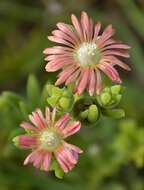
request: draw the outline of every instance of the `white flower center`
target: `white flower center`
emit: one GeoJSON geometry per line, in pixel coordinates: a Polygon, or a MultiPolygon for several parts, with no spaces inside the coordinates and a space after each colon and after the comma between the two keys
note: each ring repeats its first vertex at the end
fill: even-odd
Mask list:
{"type": "Polygon", "coordinates": [[[44,131],[41,133],[39,140],[40,142],[40,144],[42,147],[43,148],[48,150],[51,151],[55,150],[61,143],[62,138],[61,137],[56,131],[48,130],[44,131]]]}
{"type": "Polygon", "coordinates": [[[100,51],[97,46],[96,43],[85,43],[87,42],[83,43],[77,50],[76,53],[76,57],[79,62],[82,66],[94,65],[98,63],[100,59],[101,56],[100,51]]]}

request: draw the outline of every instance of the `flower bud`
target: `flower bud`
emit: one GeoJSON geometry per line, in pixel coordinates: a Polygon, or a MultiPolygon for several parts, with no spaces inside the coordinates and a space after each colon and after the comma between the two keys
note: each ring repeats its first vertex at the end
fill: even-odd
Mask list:
{"type": "Polygon", "coordinates": [[[68,110],[70,106],[71,102],[71,99],[70,98],[62,97],[61,99],[60,97],[59,103],[60,107],[64,110],[68,110]]]}
{"type": "Polygon", "coordinates": [[[101,94],[100,97],[101,103],[104,105],[108,105],[111,101],[111,94],[109,92],[105,92],[101,94]]]}
{"type": "Polygon", "coordinates": [[[96,122],[99,116],[98,106],[97,108],[97,106],[93,104],[94,105],[89,106],[88,113],[88,120],[91,124],[92,123],[96,122]]]}
{"type": "Polygon", "coordinates": [[[88,109],[86,109],[86,110],[80,113],[80,114],[81,119],[84,119],[82,120],[87,119],[88,113],[88,109]]]}
{"type": "Polygon", "coordinates": [[[121,93],[122,87],[121,85],[114,85],[110,88],[111,90],[112,95],[116,95],[121,93]]]}

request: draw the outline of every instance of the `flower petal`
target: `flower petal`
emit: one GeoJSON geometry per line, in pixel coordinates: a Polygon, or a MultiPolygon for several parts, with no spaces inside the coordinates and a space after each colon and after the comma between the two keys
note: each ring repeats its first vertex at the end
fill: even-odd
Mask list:
{"type": "Polygon", "coordinates": [[[62,129],[62,133],[63,133],[65,138],[74,134],[79,131],[81,127],[81,123],[78,121],[77,121],[69,125],[67,125],[64,129],[63,131],[62,129]]]}

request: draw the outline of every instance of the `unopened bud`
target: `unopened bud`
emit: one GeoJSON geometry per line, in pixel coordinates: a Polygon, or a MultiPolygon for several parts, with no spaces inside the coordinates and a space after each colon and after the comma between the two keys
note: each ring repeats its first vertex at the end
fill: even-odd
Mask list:
{"type": "Polygon", "coordinates": [[[88,114],[88,120],[91,124],[92,123],[96,122],[99,116],[99,111],[96,105],[92,105],[89,107],[88,114]]]}
{"type": "Polygon", "coordinates": [[[110,103],[111,99],[111,94],[107,92],[105,92],[101,94],[100,97],[101,103],[104,105],[108,105],[110,103]]]}

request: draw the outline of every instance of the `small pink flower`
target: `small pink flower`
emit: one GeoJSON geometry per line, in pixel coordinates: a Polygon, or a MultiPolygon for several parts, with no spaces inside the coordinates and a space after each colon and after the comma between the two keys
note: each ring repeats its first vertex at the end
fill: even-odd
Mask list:
{"type": "Polygon", "coordinates": [[[74,134],[80,130],[81,125],[79,121],[71,122],[70,121],[70,117],[67,113],[57,121],[55,121],[56,113],[56,109],[54,109],[51,113],[50,111],[48,107],[47,107],[45,111],[45,119],[40,109],[38,109],[30,115],[29,116],[30,121],[31,119],[32,124],[25,122],[23,122],[20,126],[30,133],[23,135],[14,138],[14,141],[18,147],[26,149],[32,149],[32,153],[28,155],[24,162],[24,166],[25,165],[32,162],[34,167],[39,168],[43,170],[48,171],[50,166],[52,155],[54,155],[60,166],[63,170],[66,173],[72,169],[78,161],[78,154],[83,152],[82,151],[82,150],[76,146],[65,142],[65,138],[74,134]]]}
{"type": "Polygon", "coordinates": [[[49,55],[44,59],[49,62],[46,66],[46,71],[53,72],[62,69],[61,73],[58,76],[58,80],[56,81],[56,85],[59,85],[63,83],[67,85],[73,82],[75,83],[75,92],[81,95],[86,88],[91,96],[95,93],[99,94],[102,88],[102,81],[100,71],[104,73],[113,81],[117,83],[121,83],[120,77],[117,71],[113,66],[117,65],[126,70],[130,70],[129,66],[124,63],[117,58],[117,56],[128,58],[129,57],[128,50],[130,46],[124,44],[116,41],[111,38],[114,34],[114,31],[111,25],[107,26],[103,32],[101,32],[101,23],[97,21],[96,25],[91,18],[84,12],[82,12],[80,21],[78,21],[77,17],[74,15],[71,16],[72,24],[74,25],[70,25],[63,23],[58,23],[57,25],[58,29],[57,29],[52,32],[53,36],[49,36],[48,39],[52,41],[64,45],[62,46],[55,46],[51,48],[47,48],[44,50],[44,54],[49,55]]]}

